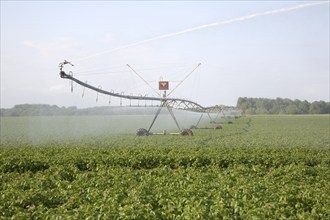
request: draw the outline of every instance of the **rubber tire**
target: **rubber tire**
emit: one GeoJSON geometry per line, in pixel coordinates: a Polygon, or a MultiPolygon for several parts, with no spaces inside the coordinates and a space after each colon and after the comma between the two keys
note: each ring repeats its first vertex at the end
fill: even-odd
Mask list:
{"type": "Polygon", "coordinates": [[[193,132],[189,129],[184,129],[181,131],[181,135],[184,136],[193,136],[193,132]]]}
{"type": "Polygon", "coordinates": [[[136,133],[137,136],[148,136],[148,131],[147,130],[143,128],[139,128],[136,133]]]}

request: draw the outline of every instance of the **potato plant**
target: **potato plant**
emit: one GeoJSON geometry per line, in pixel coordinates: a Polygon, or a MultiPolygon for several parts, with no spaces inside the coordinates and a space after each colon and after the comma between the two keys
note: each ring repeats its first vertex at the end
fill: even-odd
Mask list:
{"type": "Polygon", "coordinates": [[[23,138],[8,138],[0,143],[0,219],[330,219],[330,157],[328,116],[255,116],[236,119],[232,124],[223,124],[222,130],[194,130],[194,137],[170,136],[160,136],[138,137],[132,135],[92,136],[62,140],[54,139],[33,143],[23,138]]]}

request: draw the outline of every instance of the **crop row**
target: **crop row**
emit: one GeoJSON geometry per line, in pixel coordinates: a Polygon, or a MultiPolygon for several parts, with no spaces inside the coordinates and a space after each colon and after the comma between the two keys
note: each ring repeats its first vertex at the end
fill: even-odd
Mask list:
{"type": "Polygon", "coordinates": [[[77,218],[154,219],[217,219],[221,218],[240,219],[252,218],[269,219],[294,218],[303,219],[308,218],[325,219],[330,217],[328,196],[330,192],[329,181],[330,172],[329,165],[329,151],[324,148],[214,148],[154,148],[150,147],[138,148],[58,148],[47,147],[43,148],[1,148],[0,179],[1,200],[0,209],[3,218],[30,218],[34,219],[77,218]]]}
{"type": "Polygon", "coordinates": [[[150,169],[165,166],[173,168],[184,167],[198,167],[213,166],[221,168],[227,168],[242,164],[249,167],[256,165],[262,166],[266,168],[275,168],[292,164],[296,165],[300,164],[311,167],[320,165],[330,167],[330,154],[328,148],[178,148],[160,147],[156,149],[151,147],[137,148],[110,148],[109,149],[89,148],[70,149],[64,148],[22,148],[16,149],[10,148],[2,149],[1,153],[0,168],[0,172],[17,172],[21,173],[30,171],[32,172],[43,171],[54,165],[65,165],[70,164],[82,171],[87,170],[97,170],[98,166],[112,166],[129,167],[135,169],[150,169]],[[69,154],[69,156],[64,155],[69,154]]]}

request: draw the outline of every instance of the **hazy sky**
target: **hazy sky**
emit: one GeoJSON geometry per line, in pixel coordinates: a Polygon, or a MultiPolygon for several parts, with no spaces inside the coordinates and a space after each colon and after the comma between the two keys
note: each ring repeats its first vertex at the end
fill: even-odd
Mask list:
{"type": "MultiPolygon", "coordinates": [[[[313,101],[323,100],[329,102],[329,1],[160,1],[1,1],[1,108],[10,108],[17,104],[27,103],[85,107],[105,105],[120,105],[120,99],[106,97],[84,89],[80,85],[75,85],[71,94],[69,81],[60,78],[58,64],[65,59],[71,61],[75,66],[64,70],[71,70],[76,77],[98,87],[120,93],[139,95],[156,95],[153,91],[125,65],[129,64],[155,89],[160,79],[169,80],[172,89],[201,62],[202,64],[179,88],[172,93],[173,97],[187,98],[206,106],[218,104],[235,105],[238,97],[286,98],[313,101]],[[321,4],[295,8],[295,6],[319,3],[321,4]],[[285,8],[291,10],[277,10],[285,8]]],[[[130,102],[122,100],[126,106],[130,102]]]]}

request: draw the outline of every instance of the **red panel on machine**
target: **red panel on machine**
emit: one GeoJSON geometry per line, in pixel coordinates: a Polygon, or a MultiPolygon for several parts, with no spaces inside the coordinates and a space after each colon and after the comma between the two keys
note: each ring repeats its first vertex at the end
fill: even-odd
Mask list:
{"type": "Polygon", "coordinates": [[[159,90],[169,90],[169,82],[167,81],[159,81],[159,90]]]}

